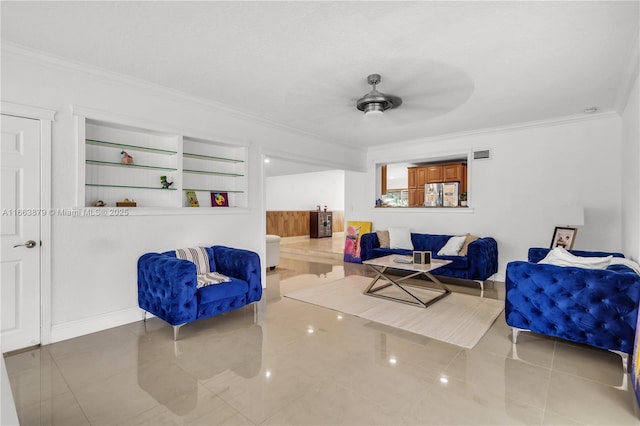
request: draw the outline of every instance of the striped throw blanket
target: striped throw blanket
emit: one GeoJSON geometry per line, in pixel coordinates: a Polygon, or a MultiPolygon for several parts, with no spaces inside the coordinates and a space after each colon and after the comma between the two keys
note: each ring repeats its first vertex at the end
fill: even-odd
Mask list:
{"type": "Polygon", "coordinates": [[[201,288],[213,284],[219,284],[225,282],[231,282],[230,278],[217,272],[210,272],[210,266],[208,254],[204,247],[199,247],[195,248],[176,249],[175,251],[177,258],[190,261],[196,265],[197,271],[197,288],[201,288]]]}

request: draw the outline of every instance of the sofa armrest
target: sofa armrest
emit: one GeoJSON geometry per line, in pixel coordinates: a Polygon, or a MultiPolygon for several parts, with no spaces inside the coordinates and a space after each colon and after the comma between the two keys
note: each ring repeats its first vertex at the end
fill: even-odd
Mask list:
{"type": "Polygon", "coordinates": [[[624,273],[608,270],[596,270],[573,267],[565,267],[520,261],[514,261],[507,265],[505,286],[506,290],[505,309],[506,323],[511,326],[590,345],[604,349],[611,349],[631,353],[633,349],[636,322],[640,297],[640,276],[630,272],[624,273]]]}
{"type": "Polygon", "coordinates": [[[490,277],[498,271],[498,248],[496,240],[490,237],[484,237],[474,241],[468,246],[467,256],[469,260],[469,276],[474,279],[484,281],[490,277]]]}
{"type": "Polygon", "coordinates": [[[360,256],[363,261],[369,260],[376,257],[373,253],[373,249],[380,247],[380,243],[376,232],[371,233],[367,233],[363,234],[360,238],[360,256]]]}
{"type": "Polygon", "coordinates": [[[173,325],[178,325],[193,321],[197,318],[197,303],[196,296],[197,286],[196,265],[192,262],[158,253],[146,253],[138,259],[138,303],[140,308],[155,315],[173,325]]]}
{"type": "Polygon", "coordinates": [[[260,300],[262,295],[261,272],[260,259],[257,253],[251,251],[223,246],[212,246],[216,271],[225,275],[243,280],[247,282],[249,286],[249,291],[247,297],[247,303],[255,302],[260,300]]]}

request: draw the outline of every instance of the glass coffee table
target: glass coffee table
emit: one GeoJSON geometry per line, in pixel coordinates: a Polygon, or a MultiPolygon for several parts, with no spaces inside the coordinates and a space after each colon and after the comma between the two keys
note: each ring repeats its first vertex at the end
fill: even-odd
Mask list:
{"type": "Polygon", "coordinates": [[[452,262],[448,260],[432,259],[430,264],[413,264],[411,256],[391,255],[368,260],[363,262],[376,273],[375,277],[363,293],[366,295],[399,302],[420,307],[425,308],[442,299],[450,294],[451,290],[439,280],[431,274],[431,272],[452,262]],[[412,293],[407,287],[423,287],[409,284],[405,282],[407,279],[423,276],[436,285],[437,289],[428,288],[424,288],[430,291],[442,293],[436,297],[426,301],[421,300],[414,292],[412,293]],[[409,296],[409,300],[399,298],[384,294],[378,292],[391,286],[395,286],[409,296]],[[410,272],[409,275],[396,278],[391,278],[387,272],[388,268],[410,272]],[[385,282],[375,287],[380,279],[383,279],[385,282]]]}

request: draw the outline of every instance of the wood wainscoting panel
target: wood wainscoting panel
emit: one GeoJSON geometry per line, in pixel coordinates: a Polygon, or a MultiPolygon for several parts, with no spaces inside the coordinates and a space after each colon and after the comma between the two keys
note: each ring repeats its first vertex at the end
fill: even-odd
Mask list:
{"type": "MultiPolygon", "coordinates": [[[[277,235],[281,237],[304,236],[308,236],[310,231],[310,211],[266,211],[266,234],[277,235]]],[[[344,232],[344,211],[332,211],[333,232],[344,232]]]]}
{"type": "Polygon", "coordinates": [[[333,211],[333,219],[332,217],[333,225],[333,231],[334,233],[339,232],[344,232],[345,228],[344,215],[344,211],[333,211]]]}

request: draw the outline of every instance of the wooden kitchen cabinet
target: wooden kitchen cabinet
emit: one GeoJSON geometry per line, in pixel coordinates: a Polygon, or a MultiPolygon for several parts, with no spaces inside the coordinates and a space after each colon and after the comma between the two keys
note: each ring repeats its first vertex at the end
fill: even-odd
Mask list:
{"type": "Polygon", "coordinates": [[[466,174],[466,166],[462,163],[454,163],[452,164],[445,164],[442,166],[443,172],[443,182],[462,182],[466,174]]]}
{"type": "Polygon", "coordinates": [[[419,167],[417,171],[417,186],[418,188],[423,190],[424,189],[424,185],[428,182],[428,172],[427,168],[423,167],[419,167]]]}
{"type": "Polygon", "coordinates": [[[424,203],[424,189],[409,189],[409,192],[408,205],[413,207],[418,206],[422,206],[424,203]]]}
{"type": "Polygon", "coordinates": [[[419,179],[419,174],[425,175],[419,171],[423,168],[421,167],[408,167],[408,206],[419,206],[423,204],[424,200],[424,183],[420,184],[419,179]]]}
{"type": "Polygon", "coordinates": [[[467,192],[467,164],[463,162],[457,162],[453,163],[444,163],[410,167],[407,168],[408,176],[408,206],[424,206],[424,186],[428,183],[436,183],[459,182],[459,193],[467,192]]]}
{"type": "Polygon", "coordinates": [[[418,168],[416,167],[409,167],[408,170],[408,188],[411,189],[416,189],[417,187],[417,172],[418,168]]]}
{"type": "Polygon", "coordinates": [[[442,165],[435,165],[431,166],[420,168],[426,171],[426,181],[423,183],[435,183],[444,182],[443,169],[442,165]]]}

